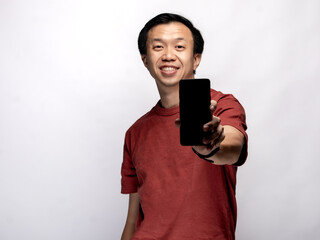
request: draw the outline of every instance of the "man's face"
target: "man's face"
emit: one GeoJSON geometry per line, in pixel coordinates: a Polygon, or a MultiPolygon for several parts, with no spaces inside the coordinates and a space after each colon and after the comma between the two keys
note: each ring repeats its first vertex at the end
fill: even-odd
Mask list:
{"type": "Polygon", "coordinates": [[[147,54],[142,56],[142,60],[152,76],[156,80],[159,90],[164,90],[168,87],[176,86],[181,79],[187,79],[194,78],[193,72],[199,65],[201,58],[201,54],[194,54],[193,49],[194,43],[192,34],[188,27],[179,22],[170,22],[172,23],[158,25],[149,30],[146,46],[147,46],[147,54]]]}

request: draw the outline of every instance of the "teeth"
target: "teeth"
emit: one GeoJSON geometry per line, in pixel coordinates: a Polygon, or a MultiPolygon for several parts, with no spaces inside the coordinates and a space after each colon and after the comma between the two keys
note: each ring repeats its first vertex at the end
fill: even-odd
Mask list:
{"type": "Polygon", "coordinates": [[[173,67],[165,67],[163,68],[162,69],[162,70],[167,71],[172,71],[176,69],[173,67]]]}

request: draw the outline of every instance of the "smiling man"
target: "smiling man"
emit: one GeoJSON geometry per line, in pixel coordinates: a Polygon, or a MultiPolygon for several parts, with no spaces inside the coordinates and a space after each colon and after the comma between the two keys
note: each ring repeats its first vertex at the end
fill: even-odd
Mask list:
{"type": "Polygon", "coordinates": [[[235,239],[235,233],[237,210],[235,192],[237,168],[245,162],[247,154],[247,139],[244,107],[231,95],[211,89],[212,103],[210,107],[212,112],[212,120],[203,126],[203,131],[209,132],[209,137],[203,138],[204,146],[189,147],[179,145],[179,80],[184,79],[192,79],[200,63],[204,42],[200,33],[189,20],[179,15],[165,13],[157,16],[150,20],[140,32],[138,41],[139,49],[143,63],[155,80],[161,100],[147,113],[139,119],[130,127],[125,136],[124,153],[121,174],[122,193],[130,194],[127,219],[122,236],[122,240],[206,240],[235,239]]]}

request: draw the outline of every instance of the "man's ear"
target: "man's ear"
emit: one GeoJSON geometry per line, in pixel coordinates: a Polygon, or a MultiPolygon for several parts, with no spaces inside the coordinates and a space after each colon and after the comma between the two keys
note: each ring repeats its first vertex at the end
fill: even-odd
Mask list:
{"type": "Polygon", "coordinates": [[[194,55],[194,59],[193,68],[194,72],[198,67],[201,61],[202,54],[197,53],[195,54],[194,55]]]}
{"type": "Polygon", "coordinates": [[[141,57],[142,60],[144,65],[145,65],[146,69],[148,66],[147,58],[146,54],[142,54],[141,57]]]}

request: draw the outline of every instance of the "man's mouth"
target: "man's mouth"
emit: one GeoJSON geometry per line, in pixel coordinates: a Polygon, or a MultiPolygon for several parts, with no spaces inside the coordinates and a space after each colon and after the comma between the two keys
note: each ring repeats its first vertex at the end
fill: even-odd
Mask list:
{"type": "Polygon", "coordinates": [[[164,67],[160,67],[160,70],[165,73],[172,73],[176,72],[179,68],[174,66],[162,66],[164,67]]]}

